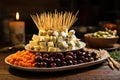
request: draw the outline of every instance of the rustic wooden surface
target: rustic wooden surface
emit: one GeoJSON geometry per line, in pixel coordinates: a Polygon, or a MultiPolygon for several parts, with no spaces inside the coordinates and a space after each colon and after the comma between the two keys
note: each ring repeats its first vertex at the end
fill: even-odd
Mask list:
{"type": "Polygon", "coordinates": [[[120,71],[116,70],[111,70],[106,64],[106,66],[102,64],[100,64],[89,67],[75,70],[64,71],[58,72],[45,73],[41,72],[43,73],[37,72],[28,72],[14,69],[10,68],[7,64],[6,65],[4,61],[5,57],[6,57],[10,54],[6,53],[0,53],[0,80],[120,80],[120,71]]]}

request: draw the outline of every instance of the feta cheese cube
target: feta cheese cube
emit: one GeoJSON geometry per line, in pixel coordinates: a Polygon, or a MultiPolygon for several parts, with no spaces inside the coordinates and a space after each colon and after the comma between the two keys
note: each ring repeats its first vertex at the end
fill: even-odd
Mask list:
{"type": "Polygon", "coordinates": [[[67,45],[66,41],[61,41],[63,42],[58,42],[58,47],[63,48],[61,49],[66,48],[68,47],[68,43],[67,45]]]}
{"type": "Polygon", "coordinates": [[[72,37],[75,33],[75,31],[74,30],[70,30],[68,33],[68,37],[72,37]]]}
{"type": "Polygon", "coordinates": [[[48,52],[56,52],[56,48],[52,47],[48,47],[48,52]]]}
{"type": "Polygon", "coordinates": [[[29,44],[30,48],[34,48],[33,47],[38,45],[38,41],[29,41],[29,44]]]}
{"type": "Polygon", "coordinates": [[[68,41],[68,45],[72,47],[76,46],[75,45],[74,41],[68,41]]]}
{"type": "Polygon", "coordinates": [[[53,40],[53,36],[49,36],[49,40],[52,41],[53,40]]]}
{"type": "Polygon", "coordinates": [[[50,40],[49,37],[50,36],[45,36],[44,39],[45,42],[48,42],[50,40]]]}
{"type": "Polygon", "coordinates": [[[54,31],[53,34],[53,36],[58,37],[59,35],[60,34],[56,31],[54,31]]]}
{"type": "Polygon", "coordinates": [[[39,41],[39,36],[35,34],[34,34],[32,38],[33,41],[39,41]]]}
{"type": "Polygon", "coordinates": [[[44,48],[40,48],[40,51],[45,52],[49,51],[47,49],[47,47],[42,47],[44,48]]]}
{"type": "Polygon", "coordinates": [[[61,42],[65,39],[61,36],[58,37],[58,42],[61,42]]]}
{"type": "Polygon", "coordinates": [[[54,47],[54,43],[51,41],[52,42],[48,42],[48,47],[54,47]]]}
{"type": "Polygon", "coordinates": [[[56,43],[57,39],[54,35],[53,37],[53,41],[52,39],[53,43],[56,43]]]}
{"type": "Polygon", "coordinates": [[[37,51],[41,50],[40,49],[40,46],[34,46],[34,50],[37,51]]]}
{"type": "Polygon", "coordinates": [[[55,36],[50,36],[49,39],[49,41],[53,41],[55,44],[57,39],[55,36]]]}
{"type": "Polygon", "coordinates": [[[46,47],[46,42],[39,42],[40,48],[46,48],[47,46],[46,47]]]}
{"type": "Polygon", "coordinates": [[[62,35],[65,39],[67,37],[68,33],[64,32],[61,32],[61,37],[62,35]]]}
{"type": "Polygon", "coordinates": [[[45,40],[45,36],[40,36],[39,39],[39,41],[44,41],[45,40]]]}

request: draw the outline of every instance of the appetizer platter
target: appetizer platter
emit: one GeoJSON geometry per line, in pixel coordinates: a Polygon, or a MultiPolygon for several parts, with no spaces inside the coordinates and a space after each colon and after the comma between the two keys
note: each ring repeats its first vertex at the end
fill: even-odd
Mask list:
{"type": "Polygon", "coordinates": [[[21,70],[27,71],[38,72],[48,72],[63,71],[67,70],[78,69],[91,66],[94,65],[104,62],[108,57],[108,54],[105,52],[98,51],[94,50],[90,49],[92,50],[80,49],[82,50],[78,50],[74,52],[59,53],[61,52],[54,54],[49,54],[49,55],[46,53],[32,53],[28,51],[24,51],[18,52],[14,54],[12,54],[5,58],[5,63],[6,63],[11,67],[21,70]],[[21,58],[21,56],[23,57],[25,58],[21,58]]]}
{"type": "Polygon", "coordinates": [[[16,52],[12,54],[5,58],[5,63],[9,65],[14,68],[29,71],[50,72],[55,71],[61,71],[75,69],[86,67],[100,63],[104,61],[108,58],[108,53],[105,51],[98,50],[85,48],[86,44],[86,43],[83,42],[75,36],[75,30],[70,30],[70,27],[74,24],[77,19],[76,15],[77,17],[78,11],[75,15],[71,12],[59,12],[55,11],[55,13],[51,13],[51,12],[46,13],[46,12],[41,14],[31,15],[31,16],[39,31],[38,34],[33,34],[32,38],[29,42],[25,47],[25,50],[19,51],[16,52]]]}

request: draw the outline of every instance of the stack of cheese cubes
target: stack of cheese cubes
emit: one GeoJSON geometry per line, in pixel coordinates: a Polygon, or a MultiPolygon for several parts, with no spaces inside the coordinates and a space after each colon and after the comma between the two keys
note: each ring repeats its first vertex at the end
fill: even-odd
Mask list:
{"type": "Polygon", "coordinates": [[[29,41],[29,45],[30,49],[34,50],[34,51],[49,52],[50,52],[65,51],[79,49],[81,45],[80,46],[80,41],[77,37],[76,39],[75,32],[74,30],[70,30],[69,33],[67,29],[63,30],[65,31],[55,31],[51,30],[43,31],[39,30],[39,34],[38,35],[34,34],[31,41],[29,41]]]}

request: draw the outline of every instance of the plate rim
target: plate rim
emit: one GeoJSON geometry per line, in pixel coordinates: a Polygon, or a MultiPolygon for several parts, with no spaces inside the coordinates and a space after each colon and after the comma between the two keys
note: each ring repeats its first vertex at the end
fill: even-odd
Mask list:
{"type": "MultiPolygon", "coordinates": [[[[101,58],[95,61],[88,62],[74,65],[64,66],[60,67],[46,68],[30,67],[26,67],[18,66],[12,64],[7,61],[7,60],[10,55],[6,57],[4,61],[5,61],[6,64],[13,68],[26,71],[39,72],[50,72],[63,71],[75,69],[78,69],[90,66],[95,65],[101,63],[107,59],[108,57],[107,53],[103,53],[105,54],[101,56],[101,58]]],[[[11,55],[12,55],[12,54],[11,53],[11,55]]]]}

